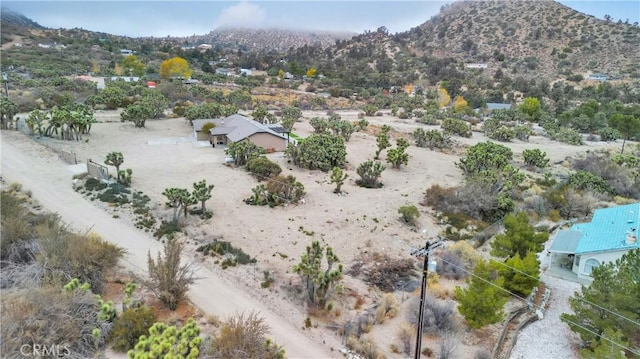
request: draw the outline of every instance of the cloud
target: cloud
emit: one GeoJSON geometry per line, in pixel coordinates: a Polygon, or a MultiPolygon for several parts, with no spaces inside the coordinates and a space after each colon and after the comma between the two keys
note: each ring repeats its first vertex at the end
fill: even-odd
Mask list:
{"type": "Polygon", "coordinates": [[[261,27],[265,25],[267,18],[267,13],[265,9],[259,5],[250,3],[247,1],[242,1],[235,5],[227,7],[222,10],[215,23],[216,26],[247,27],[252,28],[261,27]]]}

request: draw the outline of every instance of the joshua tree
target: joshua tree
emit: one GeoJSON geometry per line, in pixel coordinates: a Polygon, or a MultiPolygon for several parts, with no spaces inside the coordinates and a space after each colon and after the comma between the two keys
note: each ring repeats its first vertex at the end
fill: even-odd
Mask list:
{"type": "Polygon", "coordinates": [[[341,192],[341,187],[344,183],[344,181],[348,178],[348,174],[344,173],[343,172],[339,167],[334,167],[330,176],[330,182],[336,184],[336,187],[333,192],[338,194],[343,192],[341,192]]]}

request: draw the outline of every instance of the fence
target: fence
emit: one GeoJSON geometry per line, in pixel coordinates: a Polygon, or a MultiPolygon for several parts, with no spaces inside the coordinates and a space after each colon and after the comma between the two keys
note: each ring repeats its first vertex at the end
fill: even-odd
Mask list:
{"type": "Polygon", "coordinates": [[[76,153],[74,152],[60,151],[60,156],[66,163],[71,164],[73,165],[78,164],[76,153]]]}
{"type": "Polygon", "coordinates": [[[90,159],[88,160],[87,161],[87,169],[89,176],[97,179],[104,180],[109,180],[109,176],[108,169],[107,167],[95,162],[94,162],[90,159]]]}

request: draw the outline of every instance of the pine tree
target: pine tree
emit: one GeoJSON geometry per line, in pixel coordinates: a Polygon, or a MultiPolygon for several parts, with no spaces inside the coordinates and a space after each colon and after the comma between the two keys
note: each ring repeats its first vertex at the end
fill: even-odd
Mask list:
{"type": "Polygon", "coordinates": [[[640,343],[640,332],[638,332],[638,326],[632,323],[640,321],[640,270],[640,249],[633,249],[614,262],[607,263],[593,269],[592,274],[593,280],[589,286],[582,286],[580,293],[576,293],[569,301],[571,308],[575,314],[564,313],[561,316],[573,331],[579,334],[583,342],[589,344],[592,350],[602,343],[601,336],[609,329],[620,330],[629,341],[635,343],[640,343]]]}
{"type": "Polygon", "coordinates": [[[528,216],[525,212],[521,212],[516,215],[510,214],[504,218],[505,234],[497,235],[492,245],[491,255],[499,257],[512,257],[519,253],[520,258],[524,258],[530,252],[539,253],[543,248],[543,243],[547,241],[549,236],[548,233],[536,232],[533,226],[529,224],[528,216]]]}
{"type": "Polygon", "coordinates": [[[501,266],[500,264],[496,264],[499,273],[504,279],[504,286],[507,290],[523,297],[528,297],[533,288],[539,284],[539,264],[535,252],[529,252],[524,258],[520,258],[520,254],[517,254],[506,261],[506,266],[501,266]]]}
{"type": "Polygon", "coordinates": [[[455,290],[457,300],[459,304],[458,309],[460,313],[464,316],[468,324],[472,328],[479,328],[499,322],[503,318],[503,313],[502,309],[507,300],[505,293],[498,287],[503,287],[504,279],[497,274],[490,264],[484,261],[479,261],[474,269],[474,276],[467,279],[468,289],[463,289],[457,286],[455,290]]]}

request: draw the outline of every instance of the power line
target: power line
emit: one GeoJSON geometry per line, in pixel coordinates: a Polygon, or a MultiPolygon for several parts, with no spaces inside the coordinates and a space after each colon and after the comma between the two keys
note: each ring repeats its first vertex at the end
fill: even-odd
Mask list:
{"type": "MultiPolygon", "coordinates": [[[[618,313],[592,302],[585,299],[584,298],[574,297],[576,299],[584,302],[596,307],[616,316],[633,324],[640,327],[640,322],[634,320],[618,313]]],[[[510,266],[503,262],[494,260],[493,262],[497,263],[513,270],[530,278],[534,279],[539,280],[539,279],[523,271],[510,266]]]]}
{"type": "MultiPolygon", "coordinates": [[[[487,283],[503,291],[508,293],[512,296],[525,302],[527,302],[527,300],[518,295],[483,278],[469,271],[465,268],[457,265],[449,261],[443,259],[439,257],[442,261],[451,265],[482,281],[487,283]]],[[[561,319],[571,323],[595,335],[600,338],[604,339],[616,345],[637,355],[640,355],[640,353],[631,348],[621,345],[607,338],[600,334],[594,332],[586,328],[579,324],[573,322],[567,319],[561,317],[561,319]]],[[[535,308],[541,309],[541,307],[534,304],[536,303],[532,303],[532,306],[535,308]]]]}

